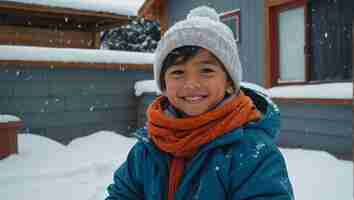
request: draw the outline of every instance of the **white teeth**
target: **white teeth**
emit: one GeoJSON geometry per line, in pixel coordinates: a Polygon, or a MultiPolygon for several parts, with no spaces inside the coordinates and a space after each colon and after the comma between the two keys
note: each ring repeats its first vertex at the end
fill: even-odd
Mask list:
{"type": "Polygon", "coordinates": [[[194,97],[186,97],[184,98],[188,101],[196,101],[201,99],[204,97],[198,96],[194,97]]]}

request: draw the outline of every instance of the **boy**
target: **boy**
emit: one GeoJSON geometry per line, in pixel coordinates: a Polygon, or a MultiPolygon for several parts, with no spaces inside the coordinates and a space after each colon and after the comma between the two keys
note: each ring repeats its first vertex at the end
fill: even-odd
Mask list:
{"type": "Polygon", "coordinates": [[[284,159],[272,140],[279,132],[279,112],[274,104],[262,95],[254,91],[240,87],[241,76],[242,72],[237,49],[231,30],[219,21],[217,13],[213,9],[206,7],[200,7],[191,11],[187,19],[175,24],[162,38],[155,53],[154,74],[156,82],[162,93],[149,107],[147,111],[148,120],[146,128],[137,131],[138,142],[130,152],[126,161],[114,174],[114,183],[109,186],[107,200],[133,199],[170,200],[195,199],[272,200],[288,200],[293,199],[292,187],[289,181],[284,159]]]}

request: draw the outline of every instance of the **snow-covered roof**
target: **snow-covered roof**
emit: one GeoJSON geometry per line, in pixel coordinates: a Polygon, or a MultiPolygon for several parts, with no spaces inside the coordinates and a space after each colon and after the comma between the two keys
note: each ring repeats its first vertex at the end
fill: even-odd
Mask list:
{"type": "Polygon", "coordinates": [[[21,120],[19,117],[11,115],[4,114],[0,114],[0,123],[16,122],[22,121],[21,120]]]}
{"type": "Polygon", "coordinates": [[[157,86],[155,81],[153,80],[142,80],[140,81],[135,82],[134,88],[135,90],[135,94],[136,96],[140,96],[145,93],[154,93],[159,96],[160,92],[157,86]]]}
{"type": "MultiPolygon", "coordinates": [[[[268,89],[266,89],[261,86],[257,85],[253,83],[245,82],[241,82],[241,86],[253,89],[259,91],[268,96],[272,98],[290,98],[313,99],[352,99],[353,95],[353,83],[332,83],[311,85],[291,86],[283,86],[275,87],[268,89]]],[[[155,81],[151,80],[147,80],[143,81],[139,81],[135,83],[135,95],[139,96],[145,93],[154,93],[159,94],[155,81]]]]}
{"type": "Polygon", "coordinates": [[[3,0],[10,2],[30,4],[46,6],[51,7],[57,7],[82,10],[97,12],[105,12],[117,14],[119,15],[136,16],[138,15],[138,11],[145,1],[146,0],[58,0],[60,1],[52,0],[3,0]]]}
{"type": "Polygon", "coordinates": [[[269,89],[270,96],[274,98],[295,98],[318,99],[352,99],[353,95],[353,83],[328,83],[326,84],[301,85],[293,86],[284,86],[274,87],[269,89]]]}
{"type": "MultiPolygon", "coordinates": [[[[143,80],[135,82],[135,86],[134,87],[136,96],[140,96],[145,93],[155,93],[156,95],[160,95],[161,93],[158,88],[155,80],[143,80]]],[[[264,88],[263,87],[253,83],[247,82],[241,82],[241,86],[244,87],[252,89],[260,92],[267,96],[270,96],[269,91],[264,88]]]]}
{"type": "Polygon", "coordinates": [[[28,46],[22,46],[0,45],[0,61],[3,60],[10,61],[8,60],[23,61],[51,61],[56,62],[85,63],[104,63],[108,64],[111,63],[134,64],[152,64],[153,60],[154,54],[150,53],[135,52],[121,51],[106,50],[94,49],[85,49],[63,48],[32,47],[28,46]]]}

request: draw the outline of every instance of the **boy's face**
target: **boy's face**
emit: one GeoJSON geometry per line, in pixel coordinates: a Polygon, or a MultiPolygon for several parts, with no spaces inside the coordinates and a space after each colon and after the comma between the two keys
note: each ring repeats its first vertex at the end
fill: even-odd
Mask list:
{"type": "Polygon", "coordinates": [[[163,93],[169,100],[173,106],[190,116],[195,116],[208,111],[216,106],[224,97],[226,88],[230,86],[231,82],[227,80],[227,75],[223,69],[222,64],[210,53],[206,49],[201,49],[195,56],[183,63],[170,66],[166,71],[164,75],[164,79],[167,87],[163,93]]]}

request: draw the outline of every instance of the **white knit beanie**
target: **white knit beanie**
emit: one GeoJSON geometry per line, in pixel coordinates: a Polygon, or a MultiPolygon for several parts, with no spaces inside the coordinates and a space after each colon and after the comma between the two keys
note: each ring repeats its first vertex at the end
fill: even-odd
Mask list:
{"type": "Polygon", "coordinates": [[[154,77],[159,90],[162,91],[161,84],[160,75],[163,63],[168,54],[175,49],[184,46],[196,46],[204,48],[208,50],[212,53],[223,63],[226,70],[233,82],[235,91],[238,92],[240,87],[240,82],[242,78],[242,69],[239,57],[238,50],[233,34],[230,28],[220,21],[218,13],[212,8],[206,6],[202,6],[191,10],[186,19],[179,22],[172,26],[164,35],[159,42],[155,52],[154,69],[154,77]]]}

